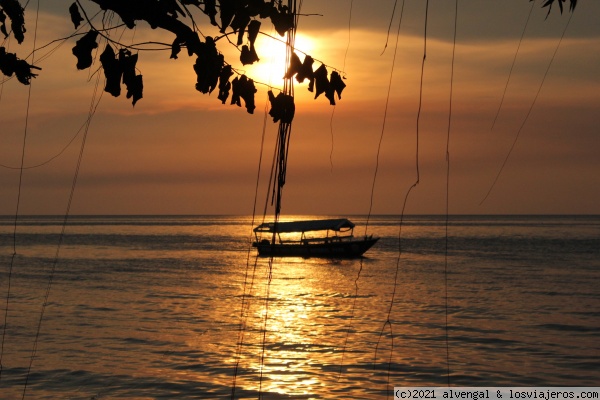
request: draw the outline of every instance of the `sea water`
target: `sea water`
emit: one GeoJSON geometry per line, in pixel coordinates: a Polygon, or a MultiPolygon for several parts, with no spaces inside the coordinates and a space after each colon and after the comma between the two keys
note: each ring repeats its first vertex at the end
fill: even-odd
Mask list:
{"type": "Polygon", "coordinates": [[[14,217],[0,217],[0,323],[2,338],[0,399],[61,399],[204,399],[231,398],[302,399],[388,399],[394,386],[598,386],[600,380],[600,216],[440,216],[412,216],[401,219],[397,216],[350,217],[356,224],[355,237],[369,233],[382,238],[362,259],[340,260],[289,258],[257,258],[251,245],[253,218],[232,216],[165,216],[69,217],[65,226],[63,217],[19,217],[15,226],[14,217]]]}

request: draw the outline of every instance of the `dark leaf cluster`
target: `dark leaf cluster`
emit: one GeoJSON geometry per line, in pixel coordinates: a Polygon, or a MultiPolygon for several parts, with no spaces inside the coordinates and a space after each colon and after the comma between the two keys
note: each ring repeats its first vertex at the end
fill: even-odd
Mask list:
{"type": "Polygon", "coordinates": [[[245,107],[248,113],[253,114],[255,108],[255,97],[256,89],[253,80],[249,78],[245,75],[241,75],[241,76],[234,78],[231,84],[232,95],[231,102],[232,106],[234,104],[241,107],[241,103],[240,99],[243,99],[245,107]]]}
{"type": "Polygon", "coordinates": [[[121,81],[126,87],[127,91],[126,98],[133,98],[132,103],[134,106],[138,100],[142,98],[143,86],[142,75],[136,74],[136,65],[138,58],[138,54],[132,54],[128,49],[120,49],[117,57],[111,46],[107,44],[106,48],[100,57],[100,61],[103,67],[106,80],[105,91],[116,97],[120,96],[121,90],[121,81]]]}
{"type": "Polygon", "coordinates": [[[294,117],[295,109],[294,98],[290,95],[279,93],[276,97],[270,89],[268,92],[268,97],[271,105],[271,109],[268,114],[273,118],[273,122],[291,123],[294,117]]]}
{"type": "Polygon", "coordinates": [[[41,70],[41,68],[31,65],[24,60],[20,59],[13,53],[8,53],[4,47],[0,47],[0,70],[5,76],[12,77],[14,73],[17,77],[18,81],[25,85],[29,85],[32,78],[36,77],[38,75],[31,72],[32,69],[41,70]]]}
{"type": "Polygon", "coordinates": [[[24,34],[26,31],[24,17],[24,9],[17,0],[0,0],[0,31],[8,38],[8,34],[5,21],[7,16],[11,21],[11,29],[14,36],[18,43],[21,44],[24,39],[24,34]]]}
{"type": "MultiPolygon", "coordinates": [[[[234,74],[230,65],[216,47],[216,39],[207,36],[203,41],[194,29],[179,18],[187,16],[187,7],[195,7],[209,17],[211,23],[227,36],[231,33],[237,34],[237,46],[241,46],[240,60],[244,66],[259,61],[255,43],[262,23],[256,18],[270,19],[278,33],[282,36],[294,27],[294,14],[280,2],[260,0],[149,0],[90,0],[97,4],[104,10],[116,13],[130,30],[136,26],[137,21],[146,21],[153,29],[160,28],[173,33],[175,38],[171,46],[171,59],[177,59],[182,49],[186,47],[188,56],[196,56],[196,61],[193,66],[197,79],[195,87],[201,93],[212,93],[218,86],[219,90],[218,98],[225,104],[231,90],[233,93],[231,103],[241,105],[242,99],[249,113],[253,113],[255,88],[252,80],[244,76],[228,81],[234,74]],[[248,44],[243,43],[247,32],[248,44]]],[[[77,69],[89,68],[92,63],[92,52],[97,46],[98,31],[93,29],[78,40],[72,52],[77,58],[77,69]]],[[[119,67],[112,49],[106,49],[101,60],[107,79],[106,91],[114,95],[120,94],[120,87],[118,83],[119,67]]],[[[83,20],[77,3],[73,3],[69,9],[70,16],[75,28],[83,20]]],[[[141,93],[133,98],[141,98],[141,93]]],[[[142,86],[140,78],[140,91],[142,86]]]]}
{"type": "Polygon", "coordinates": [[[317,70],[313,71],[312,67],[314,63],[314,59],[307,54],[302,62],[296,53],[292,53],[288,69],[284,77],[290,79],[295,76],[297,81],[302,84],[307,78],[309,82],[308,89],[311,92],[315,92],[315,100],[322,94],[329,100],[331,105],[336,105],[334,93],[337,93],[339,99],[341,99],[341,94],[346,86],[342,79],[340,74],[336,71],[332,71],[330,76],[326,67],[323,63],[317,70]]]}
{"type": "MultiPolygon", "coordinates": [[[[561,14],[563,13],[563,3],[567,2],[565,1],[567,0],[546,0],[542,7],[548,7],[548,15],[550,14],[552,7],[553,4],[557,2],[559,6],[561,14]]],[[[570,4],[569,8],[571,12],[573,12],[577,4],[577,0],[569,0],[570,4]]],[[[531,0],[529,1],[533,1],[535,0],[531,0]]]]}
{"type": "MultiPolygon", "coordinates": [[[[256,92],[254,81],[244,75],[233,78],[236,72],[217,49],[216,43],[220,38],[205,37],[201,39],[193,22],[185,21],[190,14],[188,7],[194,7],[208,16],[210,21],[225,37],[235,33],[237,37],[236,46],[240,47],[240,61],[244,66],[260,61],[255,44],[261,29],[261,20],[268,19],[281,37],[294,28],[296,15],[282,1],[264,0],[88,0],[97,4],[102,10],[115,12],[129,29],[135,28],[138,21],[145,21],[154,29],[161,29],[173,33],[175,37],[171,46],[171,59],[177,59],[182,49],[186,48],[188,56],[197,57],[193,67],[197,77],[195,87],[200,93],[209,94],[218,88],[218,98],[224,105],[232,92],[230,104],[241,106],[243,101],[248,112],[253,114],[255,107],[254,96],[256,92]]],[[[125,45],[120,49],[115,49],[108,43],[100,58],[106,80],[105,91],[116,97],[120,95],[122,83],[127,89],[127,98],[133,98],[133,105],[143,96],[142,75],[136,73],[137,54],[132,54],[125,45]]],[[[331,103],[335,105],[334,92],[340,97],[345,84],[335,70],[329,77],[325,64],[314,72],[312,68],[314,61],[308,54],[303,61],[294,53],[290,68],[284,76],[288,79],[295,77],[298,82],[309,80],[309,91],[315,92],[315,99],[324,93],[331,103]]],[[[77,60],[76,67],[80,70],[90,68],[94,61],[93,52],[99,47],[98,38],[105,35],[93,27],[77,40],[71,51],[77,60]]],[[[0,18],[2,32],[7,36],[6,19],[10,19],[12,32],[21,44],[25,31],[23,9],[17,0],[0,0],[0,18]]],[[[30,73],[33,66],[3,51],[3,73],[16,73],[22,83],[27,83],[37,75],[30,73]]],[[[292,120],[294,113],[293,97],[272,96],[272,115],[275,120],[292,120]]],[[[68,10],[73,27],[77,28],[85,21],[80,8],[80,3],[76,1],[71,4],[68,10]]]]}

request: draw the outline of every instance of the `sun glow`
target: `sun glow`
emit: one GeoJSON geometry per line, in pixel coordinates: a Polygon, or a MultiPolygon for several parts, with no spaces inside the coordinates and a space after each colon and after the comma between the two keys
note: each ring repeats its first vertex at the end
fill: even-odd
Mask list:
{"type": "MultiPolygon", "coordinates": [[[[283,88],[283,77],[286,71],[285,60],[286,62],[286,46],[284,38],[277,36],[260,35],[257,39],[256,44],[257,51],[260,61],[252,65],[248,65],[244,67],[245,73],[256,82],[277,88],[283,88]]],[[[297,34],[295,42],[295,48],[297,54],[302,61],[307,54],[311,54],[315,49],[316,40],[305,35],[297,34]]]]}

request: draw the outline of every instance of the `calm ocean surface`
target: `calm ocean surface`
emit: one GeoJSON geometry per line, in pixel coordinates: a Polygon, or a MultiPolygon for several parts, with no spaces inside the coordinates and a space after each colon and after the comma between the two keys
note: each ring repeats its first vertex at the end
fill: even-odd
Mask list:
{"type": "MultiPolygon", "coordinates": [[[[62,217],[19,217],[3,346],[0,399],[21,399],[34,345],[38,347],[27,382],[26,399],[230,399],[235,375],[235,398],[300,399],[385,399],[391,386],[442,386],[449,382],[458,386],[598,386],[600,382],[600,216],[451,216],[448,232],[447,275],[445,271],[445,216],[405,217],[399,244],[399,217],[371,217],[367,231],[382,238],[363,260],[274,259],[269,280],[269,258],[257,258],[250,247],[251,217],[194,216],[124,217],[70,217],[63,242],[58,250],[62,217]],[[53,268],[53,281],[36,343],[38,321],[53,268]],[[396,269],[398,276],[394,301],[390,311],[396,269]]],[[[13,242],[13,217],[0,217],[0,326],[4,325],[13,242]]],[[[355,235],[364,235],[365,217],[350,217],[357,225],[355,235]]]]}

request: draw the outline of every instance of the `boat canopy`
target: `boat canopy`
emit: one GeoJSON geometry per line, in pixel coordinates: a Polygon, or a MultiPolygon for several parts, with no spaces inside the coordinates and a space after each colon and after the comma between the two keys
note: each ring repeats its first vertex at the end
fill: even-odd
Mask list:
{"type": "Polygon", "coordinates": [[[253,232],[287,233],[296,232],[319,231],[327,230],[338,231],[345,229],[353,229],[355,225],[354,223],[347,219],[326,219],[322,220],[314,220],[285,222],[279,222],[276,224],[272,222],[268,223],[264,223],[255,228],[253,232]]]}

